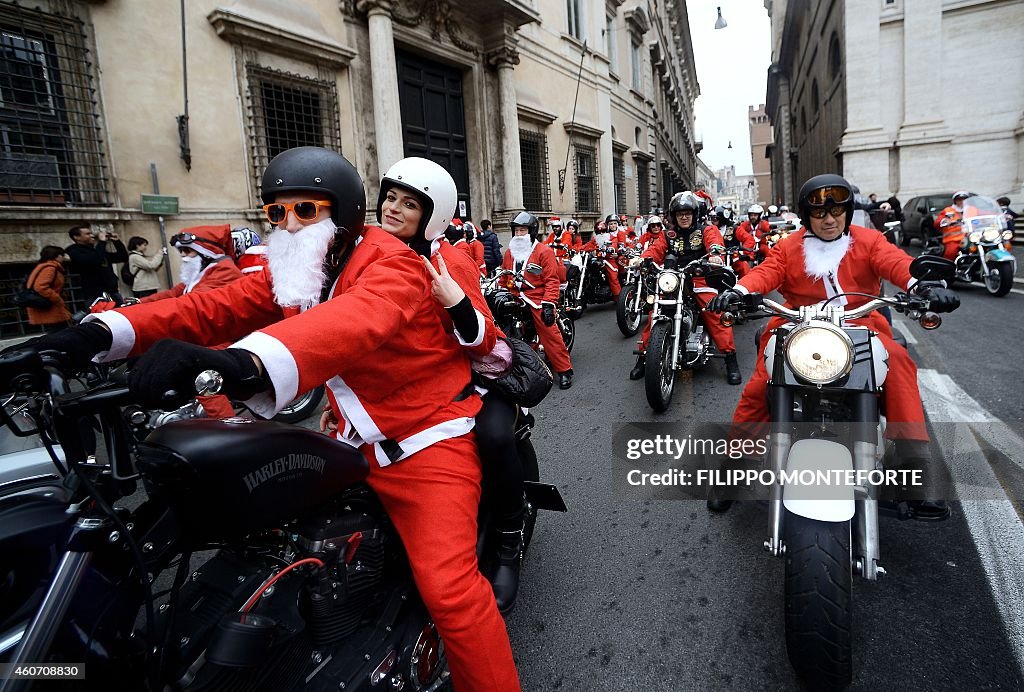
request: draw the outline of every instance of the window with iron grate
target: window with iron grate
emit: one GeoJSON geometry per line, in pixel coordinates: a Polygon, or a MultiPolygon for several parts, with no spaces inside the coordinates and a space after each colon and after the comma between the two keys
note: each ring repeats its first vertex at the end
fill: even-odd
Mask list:
{"type": "Polygon", "coordinates": [[[646,213],[650,211],[650,189],[649,166],[647,162],[639,160],[636,162],[637,174],[638,200],[638,209],[639,213],[646,213]]]}
{"type": "Polygon", "coordinates": [[[547,138],[543,133],[521,130],[519,131],[522,180],[523,207],[532,212],[544,212],[550,210],[548,155],[547,138]]]}
{"type": "Polygon", "coordinates": [[[86,28],[79,19],[3,2],[0,6],[0,204],[51,204],[69,206],[104,206],[109,204],[109,179],[104,160],[102,130],[92,59],[86,43],[86,28]]]}
{"type": "Polygon", "coordinates": [[[626,196],[624,166],[624,162],[621,156],[616,156],[613,161],[613,179],[615,199],[615,212],[621,214],[626,212],[626,196]]]}
{"type": "Polygon", "coordinates": [[[340,152],[341,146],[335,82],[308,78],[251,64],[247,67],[250,107],[250,135],[254,160],[254,173],[258,188],[263,170],[276,155],[288,149],[300,146],[320,146],[340,152]]]}
{"type": "Polygon", "coordinates": [[[599,212],[599,194],[596,152],[594,147],[584,146],[576,144],[574,148],[574,154],[576,185],[576,212],[599,212]]]}

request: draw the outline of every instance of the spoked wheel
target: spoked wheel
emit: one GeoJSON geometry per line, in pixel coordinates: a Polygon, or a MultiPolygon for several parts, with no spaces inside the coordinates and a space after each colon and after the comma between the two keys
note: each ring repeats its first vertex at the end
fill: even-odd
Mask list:
{"type": "Polygon", "coordinates": [[[567,314],[563,313],[557,317],[557,324],[567,351],[571,353],[575,339],[575,323],[567,314]]]}
{"type": "Polygon", "coordinates": [[[674,387],[675,375],[675,354],[673,350],[671,323],[667,321],[661,321],[652,326],[645,363],[645,389],[648,402],[655,412],[664,412],[670,404],[674,387]]]}
{"type": "Polygon", "coordinates": [[[1004,296],[1009,292],[1012,287],[1013,281],[1013,273],[1012,268],[1009,263],[1000,263],[990,268],[988,273],[984,279],[986,290],[992,295],[998,297],[1004,296]]]}
{"type": "Polygon", "coordinates": [[[636,306],[639,289],[638,283],[629,284],[621,291],[616,303],[616,317],[617,325],[621,333],[627,337],[635,336],[640,329],[642,318],[642,310],[636,306]]]}
{"type": "Polygon", "coordinates": [[[325,386],[320,386],[295,399],[285,406],[278,414],[273,417],[273,420],[288,423],[295,423],[300,422],[312,415],[318,410],[325,391],[325,386]]]}
{"type": "Polygon", "coordinates": [[[852,678],[852,579],[850,522],[826,522],[806,518],[787,511],[784,516],[785,574],[785,621],[787,652],[793,669],[814,689],[837,689],[847,686],[852,678]]]}

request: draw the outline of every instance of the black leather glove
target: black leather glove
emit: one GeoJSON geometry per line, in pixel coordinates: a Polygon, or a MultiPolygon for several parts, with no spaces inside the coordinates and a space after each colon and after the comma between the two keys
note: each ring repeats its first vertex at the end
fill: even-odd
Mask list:
{"type": "Polygon", "coordinates": [[[129,376],[129,388],[140,404],[148,408],[175,408],[195,397],[195,377],[205,370],[215,370],[223,376],[224,384],[221,393],[238,400],[245,400],[270,387],[269,381],[259,370],[250,353],[241,349],[230,349],[216,350],[173,339],[164,339],[159,341],[137,361],[129,376]],[[171,396],[164,396],[169,392],[174,392],[171,396]]]}
{"type": "Polygon", "coordinates": [[[707,307],[708,311],[719,313],[729,310],[732,305],[741,301],[743,294],[735,289],[729,289],[721,292],[710,301],[707,307]]]}
{"type": "Polygon", "coordinates": [[[541,313],[542,311],[542,320],[545,325],[550,326],[554,325],[555,321],[555,307],[550,303],[542,303],[541,313]]]}
{"type": "Polygon", "coordinates": [[[928,286],[926,285],[914,290],[915,293],[925,299],[929,300],[929,309],[937,313],[951,312],[958,308],[960,304],[960,300],[957,293],[949,289],[938,286],[928,286]]]}
{"type": "Polygon", "coordinates": [[[112,344],[112,336],[108,329],[96,322],[90,322],[62,330],[58,332],[41,336],[7,348],[3,352],[28,349],[38,352],[50,350],[65,353],[73,367],[82,369],[88,366],[93,357],[102,352],[109,350],[112,344]]]}

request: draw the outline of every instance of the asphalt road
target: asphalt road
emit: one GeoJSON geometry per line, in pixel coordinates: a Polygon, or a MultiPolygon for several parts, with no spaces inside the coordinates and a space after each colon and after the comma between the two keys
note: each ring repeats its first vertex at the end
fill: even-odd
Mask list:
{"type": "MultiPolygon", "coordinates": [[[[590,309],[579,321],[573,360],[577,380],[572,390],[554,391],[538,409],[535,439],[543,479],[558,485],[571,511],[565,515],[543,513],[525,563],[521,596],[508,623],[525,690],[791,689],[799,687],[785,651],[782,592],[783,562],[760,548],[767,533],[767,507],[756,502],[738,503],[725,515],[710,515],[700,500],[648,500],[619,488],[612,478],[612,436],[616,426],[629,422],[728,422],[741,389],[725,384],[723,363],[713,361],[706,370],[682,377],[668,412],[655,416],[646,403],[642,382],[629,382],[633,343],[618,333],[611,304],[590,309]]],[[[884,517],[881,522],[882,561],[889,575],[878,583],[854,582],[854,689],[1024,689],[1024,681],[960,505],[954,504],[951,520],[935,525],[884,517]]],[[[996,299],[978,290],[966,290],[960,312],[948,316],[941,330],[927,334],[912,325],[930,360],[920,366],[947,369],[987,407],[1014,404],[1019,417],[1019,377],[1012,377],[1013,353],[1020,355],[1022,295],[996,299]]],[[[745,377],[750,374],[754,356],[753,325],[743,325],[735,333],[745,377]]]]}

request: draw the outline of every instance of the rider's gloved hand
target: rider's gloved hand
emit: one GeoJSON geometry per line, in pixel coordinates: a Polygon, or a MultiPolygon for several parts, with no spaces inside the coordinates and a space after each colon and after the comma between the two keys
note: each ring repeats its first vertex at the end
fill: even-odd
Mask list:
{"type": "Polygon", "coordinates": [[[553,304],[549,303],[542,303],[542,320],[545,325],[550,326],[554,325],[555,321],[555,309],[553,304]]]}
{"type": "Polygon", "coordinates": [[[80,369],[86,367],[96,355],[110,349],[112,342],[112,335],[106,327],[96,321],[83,324],[68,328],[52,334],[47,334],[7,348],[4,352],[26,349],[30,349],[39,352],[49,350],[66,353],[73,366],[80,369]]]}
{"type": "Polygon", "coordinates": [[[723,312],[729,309],[733,303],[741,302],[743,293],[734,289],[727,289],[716,296],[710,301],[707,307],[708,311],[719,313],[723,312]]]}
{"type": "Polygon", "coordinates": [[[956,292],[949,289],[938,286],[923,286],[913,291],[925,299],[929,300],[929,309],[937,313],[951,312],[958,308],[960,304],[960,300],[956,292]]]}
{"type": "Polygon", "coordinates": [[[212,349],[173,339],[161,339],[137,361],[129,376],[129,388],[140,404],[148,408],[174,408],[195,397],[195,377],[205,370],[214,370],[222,375],[224,382],[221,393],[238,400],[246,400],[269,387],[270,383],[255,362],[251,353],[242,349],[212,349]],[[164,397],[167,392],[175,392],[171,397],[164,397]]]}

